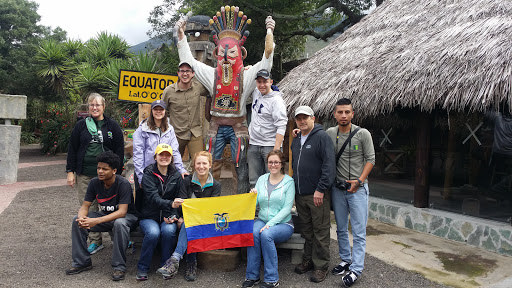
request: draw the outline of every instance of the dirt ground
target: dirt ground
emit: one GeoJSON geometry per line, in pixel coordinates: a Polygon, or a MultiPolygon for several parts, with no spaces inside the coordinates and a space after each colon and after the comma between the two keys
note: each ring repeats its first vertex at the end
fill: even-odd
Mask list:
{"type": "MultiPolygon", "coordinates": [[[[187,282],[184,278],[184,261],[177,278],[164,281],[161,276],[155,272],[158,267],[159,255],[154,255],[149,280],[144,282],[135,281],[136,266],[141,247],[137,244],[134,251],[130,248],[127,255],[127,272],[125,281],[115,282],[111,281],[111,271],[110,261],[112,246],[108,233],[103,233],[105,249],[92,256],[93,269],[77,275],[65,275],[64,270],[71,266],[71,243],[70,232],[72,218],[77,212],[79,205],[75,190],[65,186],[20,191],[5,211],[0,214],[0,257],[1,261],[0,272],[0,287],[102,287],[106,285],[113,287],[166,287],[170,286],[185,287],[240,287],[244,279],[246,266],[244,262],[233,272],[220,272],[213,270],[199,270],[197,282],[187,282]]],[[[418,274],[398,268],[367,255],[365,271],[354,287],[445,287],[428,280],[418,274]]],[[[281,287],[342,287],[340,276],[329,275],[325,281],[319,284],[315,284],[309,281],[309,274],[297,275],[293,271],[288,250],[279,251],[279,271],[281,287]]],[[[39,181],[51,179],[65,178],[64,164],[19,169],[20,180],[29,181],[39,181]]],[[[21,149],[20,163],[58,160],[65,159],[65,156],[48,157],[40,155],[36,152],[21,149]]],[[[339,260],[337,254],[337,243],[331,240],[331,268],[335,266],[339,260]]],[[[223,185],[226,189],[231,186],[231,180],[223,180],[223,185]]]]}

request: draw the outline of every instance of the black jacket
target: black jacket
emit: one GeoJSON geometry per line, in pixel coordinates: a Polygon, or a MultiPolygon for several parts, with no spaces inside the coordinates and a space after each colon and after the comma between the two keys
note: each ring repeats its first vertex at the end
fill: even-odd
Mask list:
{"type": "Polygon", "coordinates": [[[174,208],[171,205],[174,199],[178,196],[182,182],[182,175],[174,168],[174,164],[169,165],[168,170],[168,176],[164,182],[156,175],[159,175],[158,171],[157,164],[149,164],[144,170],[142,182],[143,192],[143,202],[141,211],[139,211],[139,219],[153,219],[159,223],[163,221],[163,217],[168,217],[172,215],[178,216],[178,211],[174,208]]]}
{"type": "MultiPolygon", "coordinates": [[[[88,146],[92,139],[90,132],[88,131],[85,119],[82,119],[77,122],[72,131],[68,148],[66,170],[66,172],[76,172],[76,174],[80,175],[82,171],[83,160],[88,146]]],[[[110,150],[119,156],[121,166],[117,168],[116,174],[121,174],[123,166],[124,154],[124,140],[123,133],[117,122],[106,116],[104,116],[104,124],[101,128],[103,136],[103,144],[105,151],[110,150]]]]}
{"type": "Polygon", "coordinates": [[[301,136],[296,137],[292,142],[291,148],[292,152],[292,160],[293,178],[295,182],[296,193],[300,195],[312,195],[316,191],[326,193],[330,188],[334,182],[336,174],[335,158],[334,151],[334,144],[330,138],[323,129],[322,125],[316,124],[301,148],[301,136]]]}
{"type": "MultiPolygon", "coordinates": [[[[199,184],[192,182],[193,174],[186,176],[183,181],[179,194],[179,198],[185,199],[192,198],[192,193],[194,193],[196,198],[211,197],[215,197],[220,196],[221,192],[221,185],[219,181],[213,179],[213,184],[203,189],[199,184]]],[[[182,215],[182,211],[180,206],[180,215],[182,215]]]]}

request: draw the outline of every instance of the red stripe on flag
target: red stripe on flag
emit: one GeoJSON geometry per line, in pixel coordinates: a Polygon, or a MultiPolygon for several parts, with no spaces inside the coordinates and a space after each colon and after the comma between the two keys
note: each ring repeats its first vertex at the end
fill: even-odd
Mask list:
{"type": "Polygon", "coordinates": [[[252,232],[245,234],[239,234],[224,236],[206,238],[188,241],[187,252],[188,253],[202,252],[207,251],[227,248],[252,246],[254,245],[252,232]]]}

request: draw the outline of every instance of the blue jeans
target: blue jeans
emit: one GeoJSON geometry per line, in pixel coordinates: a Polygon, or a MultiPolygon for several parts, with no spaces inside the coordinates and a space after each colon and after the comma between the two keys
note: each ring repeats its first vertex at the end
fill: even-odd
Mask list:
{"type": "Polygon", "coordinates": [[[369,192],[368,185],[364,183],[364,186],[359,188],[355,193],[350,193],[344,190],[341,190],[333,186],[332,191],[332,204],[335,216],[337,227],[337,233],[339,253],[341,260],[351,264],[350,269],[359,275],[363,272],[366,243],[366,229],[368,217],[368,206],[369,192]],[[353,237],[352,257],[348,231],[348,219],[350,213],[351,228],[353,237]]]}
{"type": "Polygon", "coordinates": [[[250,143],[247,154],[247,158],[249,166],[249,179],[250,187],[255,187],[257,181],[260,176],[266,173],[268,173],[267,156],[273,149],[273,146],[267,146],[251,145],[250,143]]]}
{"type": "Polygon", "coordinates": [[[217,133],[215,139],[215,143],[212,144],[213,148],[213,159],[218,160],[222,159],[224,149],[228,142],[230,143],[232,160],[235,165],[235,169],[237,174],[237,193],[241,194],[249,192],[250,188],[249,183],[247,156],[248,145],[244,144],[245,147],[241,147],[240,153],[238,155],[238,150],[239,140],[242,142],[239,144],[248,143],[248,138],[237,138],[234,131],[233,127],[223,125],[218,127],[217,133]],[[238,156],[238,162],[236,161],[238,156]]]}
{"type": "Polygon", "coordinates": [[[137,267],[140,272],[148,272],[151,264],[153,254],[160,238],[161,254],[160,266],[162,266],[171,255],[172,250],[176,244],[177,238],[177,227],[176,223],[170,224],[163,222],[159,224],[155,220],[149,219],[140,220],[139,225],[144,235],[140,257],[137,267]]]}
{"type": "MultiPolygon", "coordinates": [[[[181,226],[178,238],[178,242],[175,250],[173,254],[172,255],[179,259],[182,259],[186,252],[188,243],[186,230],[184,222],[181,226]]],[[[197,253],[189,253],[191,254],[187,254],[186,261],[188,263],[192,263],[196,261],[196,259],[197,253]]]]}
{"type": "Polygon", "coordinates": [[[233,163],[235,163],[236,159],[238,143],[234,130],[231,126],[219,126],[216,137],[215,142],[213,153],[213,159],[218,160],[222,158],[223,153],[224,149],[228,142],[230,143],[231,147],[231,152],[233,163]]]}
{"type": "Polygon", "coordinates": [[[255,280],[260,279],[260,274],[261,256],[263,256],[264,264],[264,281],[273,283],[279,281],[278,268],[278,258],[275,244],[287,241],[293,233],[294,228],[286,224],[278,224],[267,229],[260,233],[261,228],[265,227],[265,222],[259,219],[255,219],[253,228],[254,246],[248,247],[246,279],[255,280]]]}

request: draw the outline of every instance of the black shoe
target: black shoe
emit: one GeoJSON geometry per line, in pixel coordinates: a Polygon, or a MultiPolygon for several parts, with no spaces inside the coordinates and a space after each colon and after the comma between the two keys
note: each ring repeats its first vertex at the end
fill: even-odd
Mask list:
{"type": "Polygon", "coordinates": [[[270,288],[277,287],[279,286],[279,282],[263,282],[260,284],[260,288],[270,288]]]}
{"type": "Polygon", "coordinates": [[[350,264],[343,261],[341,263],[332,269],[332,274],[335,275],[341,275],[349,271],[350,264]]]}
{"type": "Polygon", "coordinates": [[[313,265],[312,261],[308,260],[303,260],[303,262],[299,264],[295,267],[295,273],[300,274],[301,274],[305,273],[314,269],[314,265],[313,265]]]}
{"type": "Polygon", "coordinates": [[[188,281],[195,281],[197,277],[197,262],[192,262],[194,263],[187,263],[187,268],[185,278],[188,281]]]}
{"type": "Polygon", "coordinates": [[[358,279],[358,275],[355,272],[351,271],[344,276],[343,275],[342,281],[345,286],[345,287],[349,287],[353,285],[356,281],[358,279]]]}
{"type": "Polygon", "coordinates": [[[90,264],[85,266],[79,267],[72,267],[69,269],[68,269],[65,271],[66,275],[71,275],[78,274],[84,271],[91,270],[93,266],[91,265],[93,264],[90,264]]]}
{"type": "Polygon", "coordinates": [[[112,275],[112,279],[113,281],[117,281],[124,280],[125,276],[125,272],[123,271],[118,270],[114,270],[112,275]]]}
{"type": "Polygon", "coordinates": [[[245,280],[242,285],[242,287],[249,288],[250,288],[259,283],[260,281],[260,279],[255,280],[245,279],[245,280]]]}

